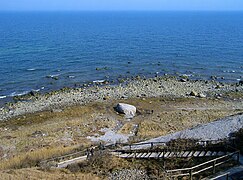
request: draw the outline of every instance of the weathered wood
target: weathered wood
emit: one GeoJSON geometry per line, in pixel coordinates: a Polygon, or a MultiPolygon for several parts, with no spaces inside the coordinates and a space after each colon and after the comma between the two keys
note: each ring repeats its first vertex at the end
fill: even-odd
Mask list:
{"type": "Polygon", "coordinates": [[[189,168],[178,169],[170,170],[166,170],[166,173],[169,174],[179,172],[185,172],[180,174],[170,175],[173,177],[180,177],[189,175],[189,178],[192,179],[192,176],[200,173],[205,171],[209,169],[213,169],[213,174],[215,174],[215,168],[220,165],[224,164],[230,161],[232,157],[236,154],[238,155],[239,151],[237,151],[232,153],[231,153],[214,159],[189,168]],[[208,166],[197,171],[194,170],[203,166],[207,165],[208,164],[212,164],[208,166]],[[229,159],[217,163],[217,161],[224,159],[227,158],[229,159]]]}

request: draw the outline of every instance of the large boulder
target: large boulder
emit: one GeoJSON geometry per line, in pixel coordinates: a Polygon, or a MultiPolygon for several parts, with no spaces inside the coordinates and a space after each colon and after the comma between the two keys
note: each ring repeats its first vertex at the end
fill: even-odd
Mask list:
{"type": "Polygon", "coordinates": [[[116,110],[118,113],[122,113],[126,115],[124,116],[128,119],[130,119],[134,117],[136,113],[136,108],[135,106],[123,103],[119,103],[118,105],[117,103],[116,110]]]}

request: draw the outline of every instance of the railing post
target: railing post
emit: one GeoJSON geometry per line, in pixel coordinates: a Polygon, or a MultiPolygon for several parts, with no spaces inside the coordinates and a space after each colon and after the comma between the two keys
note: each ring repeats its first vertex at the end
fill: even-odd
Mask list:
{"type": "Polygon", "coordinates": [[[151,149],[153,149],[153,142],[151,142],[151,149]]]}
{"type": "Polygon", "coordinates": [[[238,151],[237,154],[237,162],[240,163],[240,151],[238,151]]]}
{"type": "Polygon", "coordinates": [[[163,148],[163,157],[162,155],[163,163],[163,167],[165,170],[165,156],[164,158],[165,154],[165,150],[163,148]]]}
{"type": "Polygon", "coordinates": [[[227,174],[226,179],[227,180],[229,180],[229,174],[227,174]]]}
{"type": "Polygon", "coordinates": [[[215,167],[216,161],[213,161],[213,173],[214,175],[216,171],[215,167]]]}
{"type": "Polygon", "coordinates": [[[191,168],[189,173],[190,175],[190,180],[194,179],[193,178],[192,170],[191,168]]]}

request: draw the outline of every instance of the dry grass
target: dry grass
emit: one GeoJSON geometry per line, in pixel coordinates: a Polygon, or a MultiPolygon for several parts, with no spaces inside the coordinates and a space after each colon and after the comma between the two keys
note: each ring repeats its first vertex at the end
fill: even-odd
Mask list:
{"type": "Polygon", "coordinates": [[[30,152],[16,156],[7,160],[4,160],[0,161],[0,170],[13,169],[17,169],[31,167],[37,166],[37,164],[41,161],[49,158],[63,155],[74,151],[77,147],[59,147],[55,148],[42,148],[42,149],[31,152],[30,152]]]}
{"type": "Polygon", "coordinates": [[[26,180],[24,179],[39,180],[41,179],[46,180],[55,180],[59,179],[68,180],[74,180],[78,179],[83,180],[98,180],[102,179],[93,174],[77,173],[71,173],[70,171],[66,170],[54,170],[44,171],[46,172],[36,169],[38,168],[25,168],[27,169],[14,170],[10,170],[0,171],[0,173],[1,179],[10,180],[26,180]]]}
{"type": "MultiPolygon", "coordinates": [[[[63,154],[72,150],[76,146],[81,144],[88,147],[91,143],[86,137],[91,136],[97,133],[102,134],[98,131],[102,128],[114,128],[119,120],[124,126],[117,132],[127,134],[133,130],[134,125],[138,125],[137,135],[131,138],[132,141],[139,141],[171,133],[203,123],[206,123],[225,116],[235,114],[239,112],[243,112],[243,108],[233,109],[235,102],[230,102],[223,100],[197,99],[180,99],[148,98],[146,99],[133,99],[125,100],[121,101],[135,105],[141,113],[130,122],[124,119],[123,116],[118,115],[114,112],[113,108],[119,101],[112,100],[101,103],[95,103],[84,106],[80,106],[68,107],[60,112],[56,112],[47,111],[18,117],[6,122],[0,122],[0,137],[1,141],[0,148],[0,158],[6,155],[9,160],[0,162],[0,169],[5,169],[29,167],[35,166],[40,160],[63,154]],[[32,137],[36,131],[40,131],[47,135],[43,136],[32,137]]],[[[111,164],[113,169],[120,164],[111,164]]],[[[124,161],[122,166],[126,166],[124,161]]]]}

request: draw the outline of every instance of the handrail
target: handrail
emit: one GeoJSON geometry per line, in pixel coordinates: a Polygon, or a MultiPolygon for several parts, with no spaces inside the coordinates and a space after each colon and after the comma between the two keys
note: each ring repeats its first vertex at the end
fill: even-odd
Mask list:
{"type": "MultiPolygon", "coordinates": [[[[165,146],[166,146],[167,142],[168,143],[170,142],[160,141],[154,142],[150,141],[152,142],[143,142],[131,144],[125,143],[120,143],[110,144],[103,147],[107,148],[111,148],[109,147],[114,146],[120,145],[124,147],[130,147],[130,150],[132,150],[132,147],[140,146],[145,145],[150,145],[152,149],[155,146],[159,145],[157,144],[161,144],[165,146]]],[[[83,153],[84,153],[87,151],[85,150],[81,151],[79,151],[74,153],[61,156],[57,157],[53,157],[42,161],[40,162],[42,163],[50,161],[55,161],[69,157],[83,153]]],[[[198,145],[204,145],[210,143],[216,144],[217,143],[226,142],[224,143],[231,142],[229,141],[233,139],[231,138],[226,138],[228,139],[218,140],[209,140],[205,141],[199,140],[200,141],[195,140],[195,143],[198,145]]],[[[91,147],[94,149],[98,148],[98,146],[93,146],[95,147],[91,147]]],[[[123,150],[117,150],[118,152],[121,151],[125,151],[123,150]]]]}
{"type": "MultiPolygon", "coordinates": [[[[131,148],[132,147],[140,146],[145,145],[150,145],[152,146],[158,144],[162,144],[167,145],[165,144],[169,143],[169,141],[165,142],[167,141],[153,141],[149,142],[140,142],[131,144],[123,143],[117,143],[113,145],[121,145],[125,147],[127,146],[131,148]]],[[[217,140],[195,140],[196,145],[207,145],[209,143],[215,144],[220,143],[225,143],[232,142],[230,141],[236,138],[232,137],[229,137],[229,138],[217,140]]]]}
{"type": "Polygon", "coordinates": [[[80,151],[73,153],[61,156],[50,158],[42,161],[39,163],[45,163],[46,162],[58,160],[63,159],[67,157],[69,157],[80,154],[85,154],[86,150],[82,150],[84,151],[80,151]]]}
{"type": "Polygon", "coordinates": [[[171,176],[174,177],[186,176],[190,175],[188,176],[194,176],[192,175],[198,174],[209,169],[214,168],[229,161],[231,159],[228,159],[224,161],[216,163],[216,161],[223,159],[227,157],[229,157],[229,158],[234,156],[235,154],[239,155],[240,151],[239,150],[232,153],[216,158],[200,164],[189,168],[178,169],[170,170],[165,170],[166,173],[169,174],[177,172],[181,172],[181,174],[176,174],[171,176]],[[206,165],[211,164],[209,163],[214,163],[214,164],[207,167],[199,170],[195,172],[192,171],[203,166],[206,165]]]}
{"type": "Polygon", "coordinates": [[[232,156],[238,153],[240,151],[236,151],[236,152],[231,153],[217,158],[210,160],[195,166],[189,168],[177,169],[171,170],[167,170],[165,171],[169,173],[172,172],[181,171],[192,170],[197,168],[203,166],[212,162],[214,162],[218,160],[223,159],[223,158],[232,156]]]}
{"type": "Polygon", "coordinates": [[[209,179],[214,180],[215,180],[222,177],[229,176],[230,175],[229,171],[228,173],[225,173],[216,177],[212,178],[209,179]]]}

